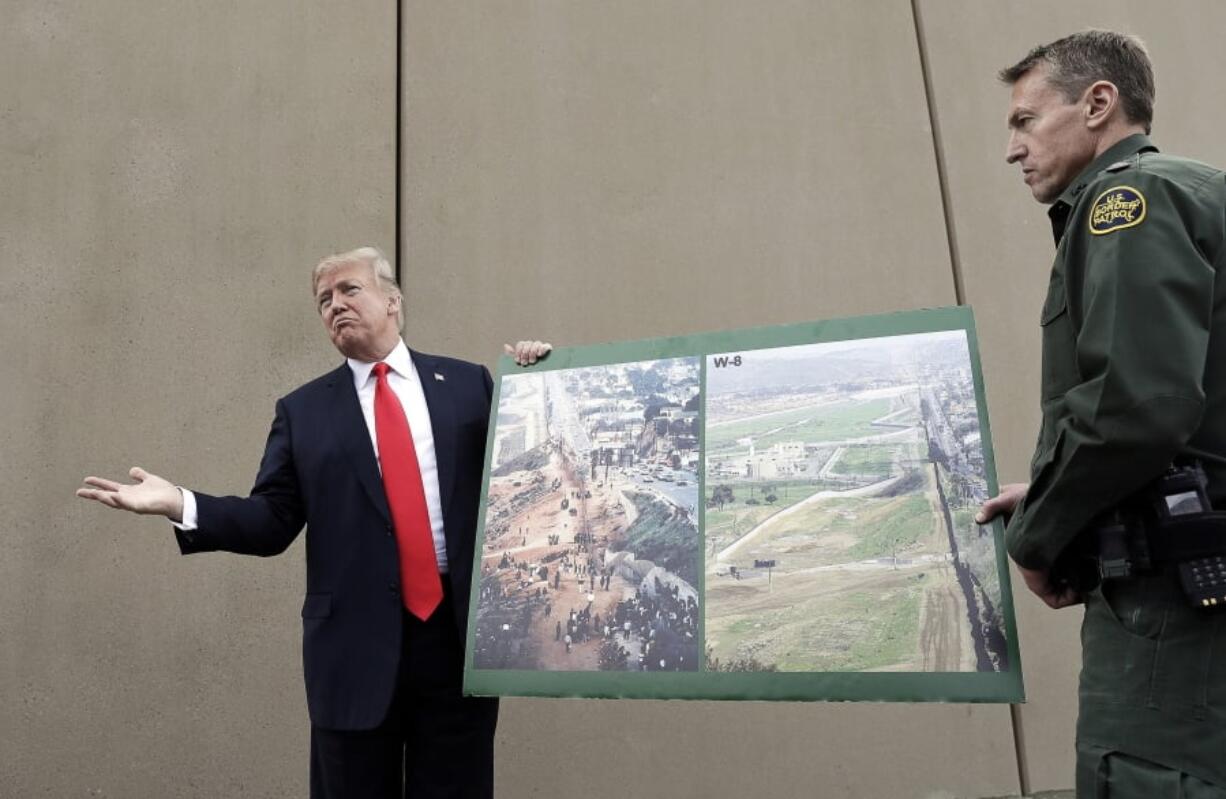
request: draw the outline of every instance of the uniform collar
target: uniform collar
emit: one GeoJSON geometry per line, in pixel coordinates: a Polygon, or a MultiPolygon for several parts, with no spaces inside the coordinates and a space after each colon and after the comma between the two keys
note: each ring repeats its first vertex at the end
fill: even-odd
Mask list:
{"type": "Polygon", "coordinates": [[[1152,143],[1147,135],[1138,133],[1126,137],[1113,145],[1092,161],[1069,185],[1047,211],[1052,224],[1054,238],[1057,244],[1061,240],[1071,209],[1087,186],[1106,168],[1141,152],[1157,152],[1158,148],[1152,143]]]}

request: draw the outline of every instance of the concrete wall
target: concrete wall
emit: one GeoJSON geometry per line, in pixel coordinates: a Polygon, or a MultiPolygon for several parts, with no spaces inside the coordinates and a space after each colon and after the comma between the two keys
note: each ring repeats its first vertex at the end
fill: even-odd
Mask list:
{"type": "Polygon", "coordinates": [[[339,362],[312,311],[308,272],[318,257],[366,240],[391,241],[395,228],[395,6],[371,0],[306,6],[296,0],[239,3],[5,0],[0,11],[0,213],[0,373],[1,532],[6,546],[0,560],[0,797],[233,797],[306,795],[307,722],[301,680],[299,630],[303,562],[301,541],[275,562],[224,556],[180,557],[167,524],[108,511],[72,497],[83,474],[120,474],[132,464],[214,491],[245,493],[255,473],[276,396],[339,362]]]}
{"type": "MultiPolygon", "coordinates": [[[[222,556],[180,558],[164,523],[122,516],[71,498],[82,474],[115,474],[135,462],[185,484],[241,493],[251,483],[276,396],[337,362],[307,303],[306,272],[319,255],[368,241],[399,249],[414,346],[492,363],[501,341],[532,335],[571,345],[955,303],[959,290],[976,309],[1001,478],[1022,479],[1037,423],[1037,312],[1052,251],[1045,217],[1004,157],[1006,93],[993,74],[1033,44],[1091,24],[1133,30],[1148,39],[1159,72],[1157,143],[1172,150],[1226,164],[1221,103],[1201,103],[1206,77],[1223,73],[1226,8],[1211,0],[1184,0],[1172,10],[1133,0],[1102,4],[864,0],[835,2],[405,0],[397,3],[70,3],[6,0],[0,34],[0,251],[0,365],[8,377],[0,394],[0,529],[9,545],[0,561],[0,796],[281,796],[306,794],[306,721],[298,656],[301,544],[273,562],[222,556]],[[395,73],[398,34],[404,54],[399,98],[395,73]],[[942,164],[950,211],[942,213],[942,164]]],[[[505,703],[497,746],[500,797],[979,796],[1018,791],[1018,767],[1008,709],[1000,706],[611,702],[512,699],[505,703]]],[[[1022,709],[1024,770],[1033,789],[1070,787],[1077,612],[1051,613],[1017,595],[1029,703],[1022,709]]]]}

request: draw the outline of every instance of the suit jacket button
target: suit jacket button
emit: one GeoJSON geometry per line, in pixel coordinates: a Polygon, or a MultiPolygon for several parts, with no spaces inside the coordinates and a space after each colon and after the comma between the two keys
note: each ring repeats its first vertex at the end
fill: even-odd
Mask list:
{"type": "Polygon", "coordinates": [[[388,584],[388,591],[392,593],[396,593],[398,591],[398,587],[396,583],[393,582],[388,584]]]}

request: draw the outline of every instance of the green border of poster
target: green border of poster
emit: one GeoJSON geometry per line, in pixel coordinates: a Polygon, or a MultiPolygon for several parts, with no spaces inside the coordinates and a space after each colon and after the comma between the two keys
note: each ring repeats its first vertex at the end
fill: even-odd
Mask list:
{"type": "MultiPolygon", "coordinates": [[[[993,524],[1003,619],[1008,651],[1008,669],[1000,672],[711,672],[635,672],[494,670],[473,668],[473,653],[481,575],[480,570],[487,507],[483,498],[478,524],[465,663],[464,692],[473,695],[609,698],[882,701],[1019,702],[1025,698],[1008,564],[1000,521],[993,524]]],[[[808,344],[955,330],[965,330],[970,356],[989,494],[996,494],[998,485],[973,313],[969,307],[961,306],[836,319],[788,325],[559,349],[528,371],[547,371],[667,358],[701,357],[705,374],[706,355],[808,344]]],[[[487,439],[487,457],[481,495],[487,497],[497,414],[492,414],[487,439]]],[[[526,372],[504,356],[500,361],[492,407],[499,406],[502,375],[526,372]]],[[[705,484],[699,483],[699,497],[705,497],[705,484]]]]}

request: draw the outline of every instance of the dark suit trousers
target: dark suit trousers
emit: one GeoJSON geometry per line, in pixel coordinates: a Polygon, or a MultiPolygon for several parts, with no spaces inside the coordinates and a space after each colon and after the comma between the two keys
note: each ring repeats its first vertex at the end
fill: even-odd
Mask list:
{"type": "Polygon", "coordinates": [[[311,738],[310,799],[490,799],[493,794],[493,741],[498,707],[496,699],[461,696],[463,652],[455,622],[450,587],[444,577],[445,595],[442,603],[425,623],[404,612],[401,662],[397,688],[387,717],[379,727],[368,731],[335,731],[313,726],[311,738]]]}

